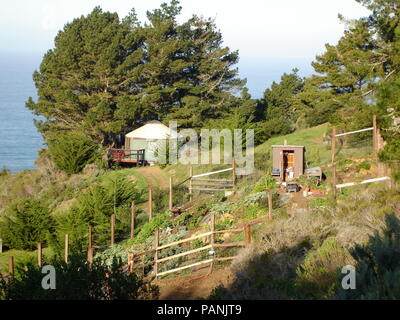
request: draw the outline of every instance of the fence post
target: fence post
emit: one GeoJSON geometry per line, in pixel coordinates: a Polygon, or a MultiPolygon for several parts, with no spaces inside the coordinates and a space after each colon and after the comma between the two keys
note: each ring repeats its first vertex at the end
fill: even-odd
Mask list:
{"type": "Polygon", "coordinates": [[[3,251],[3,241],[0,237],[0,253],[4,252],[3,251]]]}
{"type": "Polygon", "coordinates": [[[335,160],[336,138],[336,126],[333,126],[332,130],[331,145],[331,160],[332,164],[333,164],[335,160]]]}
{"type": "Polygon", "coordinates": [[[172,184],[173,186],[173,181],[172,177],[170,177],[169,186],[169,210],[172,211],[173,207],[173,189],[172,184]]]}
{"type": "Polygon", "coordinates": [[[133,255],[132,253],[128,253],[128,272],[131,273],[133,272],[133,255]]]}
{"type": "Polygon", "coordinates": [[[245,225],[244,229],[245,237],[245,244],[247,248],[250,245],[251,241],[251,230],[249,225],[245,225]]]}
{"type": "Polygon", "coordinates": [[[389,179],[387,182],[387,187],[390,189],[394,188],[393,187],[393,180],[391,174],[392,176],[392,172],[391,169],[387,163],[385,163],[384,166],[384,172],[385,170],[384,175],[390,178],[389,179]]]}
{"type": "Polygon", "coordinates": [[[111,215],[111,246],[113,246],[115,242],[115,214],[111,215]]]}
{"type": "Polygon", "coordinates": [[[272,190],[268,190],[267,192],[268,196],[268,209],[269,219],[272,219],[272,208],[273,210],[272,206],[273,206],[272,190]]]}
{"type": "Polygon", "coordinates": [[[89,225],[88,230],[88,252],[87,259],[90,264],[92,264],[93,260],[92,240],[92,226],[89,225]]]}
{"type": "Polygon", "coordinates": [[[213,269],[214,262],[215,256],[216,255],[214,247],[215,239],[215,215],[216,214],[212,213],[210,219],[210,230],[212,233],[210,237],[210,240],[211,250],[213,254],[213,260],[210,265],[209,272],[208,274],[211,274],[213,269]]]}
{"type": "Polygon", "coordinates": [[[159,237],[159,230],[158,227],[155,231],[154,243],[155,251],[154,262],[155,278],[157,281],[158,277],[158,255],[159,237]]]}
{"type": "Polygon", "coordinates": [[[149,209],[149,222],[152,218],[153,214],[152,209],[153,209],[152,200],[152,190],[150,186],[149,189],[148,197],[149,209]]]}
{"type": "Polygon", "coordinates": [[[14,274],[14,258],[13,256],[9,256],[8,259],[9,269],[9,273],[12,277],[14,274]]]}
{"type": "Polygon", "coordinates": [[[65,263],[68,263],[68,259],[69,243],[69,235],[67,234],[65,234],[65,246],[64,259],[65,263]]]}
{"type": "Polygon", "coordinates": [[[41,269],[42,265],[42,247],[41,243],[38,243],[37,246],[38,254],[37,252],[38,256],[38,265],[41,269]]]}
{"type": "Polygon", "coordinates": [[[135,207],[135,203],[133,200],[131,207],[131,213],[130,230],[130,238],[133,239],[134,237],[135,221],[136,208],[135,207]]]}
{"type": "Polygon", "coordinates": [[[383,148],[383,144],[384,142],[381,135],[381,131],[379,127],[377,127],[377,152],[378,152],[383,148]]]}
{"type": "Polygon", "coordinates": [[[233,156],[232,171],[232,177],[233,185],[235,188],[236,184],[236,164],[234,154],[233,156]]]}
{"type": "Polygon", "coordinates": [[[92,248],[92,227],[93,226],[89,225],[88,230],[88,247],[89,249],[92,248]]]}
{"type": "Polygon", "coordinates": [[[88,251],[88,261],[90,265],[93,263],[93,248],[89,248],[88,251]]]}
{"type": "Polygon", "coordinates": [[[192,181],[193,171],[193,167],[191,166],[189,170],[189,177],[190,175],[189,184],[189,201],[191,202],[193,200],[192,191],[192,181]]]}
{"type": "Polygon", "coordinates": [[[377,157],[378,151],[378,147],[377,130],[377,120],[376,115],[373,115],[373,153],[374,157],[377,157]]]}
{"type": "Polygon", "coordinates": [[[337,187],[336,189],[337,181],[337,176],[336,167],[336,163],[333,163],[332,168],[332,184],[333,198],[336,199],[337,193],[337,187]]]}

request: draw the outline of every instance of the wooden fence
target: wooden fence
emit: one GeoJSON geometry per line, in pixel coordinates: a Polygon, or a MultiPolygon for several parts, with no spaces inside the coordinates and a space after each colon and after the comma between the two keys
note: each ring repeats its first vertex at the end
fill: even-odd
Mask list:
{"type": "Polygon", "coordinates": [[[210,264],[210,273],[215,262],[228,261],[235,259],[238,256],[218,257],[216,255],[216,248],[222,248],[245,247],[251,243],[251,226],[263,222],[270,217],[262,217],[248,222],[241,227],[233,229],[223,230],[215,230],[215,216],[212,214],[210,221],[210,231],[177,241],[168,244],[160,245],[159,240],[159,230],[155,230],[154,244],[154,248],[135,254],[128,254],[128,268],[131,273],[141,267],[143,270],[147,267],[153,265],[154,276],[156,280],[162,276],[199,266],[210,264]],[[172,269],[159,272],[161,264],[174,259],[191,255],[199,254],[207,249],[209,252],[210,258],[172,269]],[[163,250],[192,242],[193,240],[208,238],[208,243],[204,246],[175,254],[160,259],[160,254],[163,250]],[[216,235],[228,233],[244,233],[244,241],[228,242],[216,243],[216,235]],[[145,264],[145,256],[149,255],[155,256],[153,260],[145,264]]]}
{"type": "Polygon", "coordinates": [[[337,189],[341,189],[347,187],[363,184],[373,183],[377,182],[388,181],[390,188],[391,186],[391,178],[388,176],[381,176],[386,174],[388,170],[387,166],[386,166],[378,160],[378,155],[379,151],[383,148],[383,140],[381,134],[380,129],[377,125],[377,119],[375,114],[372,119],[372,127],[370,127],[354,131],[337,134],[335,125],[332,130],[331,145],[331,151],[332,173],[332,187],[333,197],[336,198],[337,194],[337,189]],[[378,173],[381,177],[365,180],[361,182],[352,182],[341,184],[337,184],[337,176],[336,153],[336,139],[340,137],[361,133],[368,131],[373,131],[372,143],[373,147],[373,154],[378,163],[378,173]]]}
{"type": "Polygon", "coordinates": [[[193,169],[194,168],[190,167],[189,179],[189,192],[190,202],[193,198],[193,191],[208,192],[233,191],[236,184],[236,176],[235,161],[233,161],[233,167],[216,171],[203,173],[201,174],[193,175],[193,169]],[[216,179],[208,178],[209,176],[218,174],[226,172],[230,172],[228,171],[232,171],[232,179],[216,179]]]}

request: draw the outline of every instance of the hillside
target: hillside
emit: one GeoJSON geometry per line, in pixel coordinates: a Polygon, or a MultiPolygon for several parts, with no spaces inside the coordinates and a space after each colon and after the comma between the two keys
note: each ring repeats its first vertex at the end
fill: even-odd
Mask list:
{"type": "MultiPolygon", "coordinates": [[[[356,263],[350,252],[355,244],[363,244],[373,232],[385,226],[385,218],[387,214],[399,215],[400,199],[398,189],[387,189],[387,184],[379,183],[345,189],[338,197],[336,207],[330,196],[313,195],[305,198],[301,193],[293,195],[276,188],[273,195],[273,218],[252,227],[252,245],[244,249],[235,248],[217,251],[220,258],[239,254],[235,261],[215,263],[212,274],[207,277],[208,267],[197,268],[169,275],[155,283],[160,285],[162,298],[178,297],[172,292],[191,291],[187,298],[195,299],[197,293],[204,298],[212,292],[212,298],[237,299],[315,298],[336,298],[338,270],[344,265],[356,263]],[[179,281],[171,280],[183,276],[179,281]]],[[[160,228],[160,244],[166,244],[208,231],[210,213],[215,215],[216,230],[239,228],[248,222],[268,215],[268,202],[266,198],[265,185],[271,166],[271,145],[284,143],[306,145],[306,167],[320,165],[327,178],[318,189],[330,191],[330,145],[326,138],[330,126],[326,124],[302,130],[289,135],[272,138],[255,149],[255,172],[249,176],[239,177],[235,194],[227,197],[222,193],[211,195],[195,193],[193,202],[179,214],[172,217],[168,212],[168,177],[172,176],[175,185],[188,178],[188,166],[177,164],[161,169],[157,167],[122,169],[106,171],[91,167],[80,174],[68,176],[55,171],[45,170],[41,163],[47,163],[44,158],[39,161],[39,169],[15,174],[1,175],[2,195],[2,217],[6,207],[19,199],[36,198],[48,205],[52,216],[58,218],[68,214],[94,186],[108,188],[122,179],[127,179],[135,188],[137,211],[134,238],[129,240],[129,207],[123,204],[117,208],[118,243],[109,249],[107,244],[109,236],[108,221],[104,221],[104,227],[95,231],[94,241],[97,246],[95,258],[109,263],[118,256],[126,264],[128,253],[135,254],[153,247],[155,229],[160,228]],[[150,185],[153,189],[154,219],[148,223],[148,207],[147,190],[150,185]]],[[[342,180],[362,178],[376,173],[373,165],[368,169],[358,170],[356,165],[363,161],[373,161],[366,148],[349,148],[345,152],[353,154],[338,171],[342,180]]],[[[35,260],[34,252],[9,250],[0,254],[0,271],[7,272],[7,256],[15,254],[17,264],[35,260]]],[[[204,259],[204,255],[195,255],[166,262],[161,271],[167,270],[204,259]]],[[[174,188],[174,207],[182,206],[188,203],[187,183],[174,188]]],[[[164,253],[162,257],[180,253],[185,249],[195,249],[207,244],[206,240],[199,240],[190,246],[174,248],[164,253]]],[[[195,174],[226,168],[226,165],[193,166],[195,174]]],[[[245,241],[243,234],[223,234],[221,238],[226,242],[245,241]]],[[[53,254],[50,248],[45,250],[45,260],[53,254]]],[[[148,254],[143,261],[148,264],[154,258],[148,254]]],[[[151,276],[151,269],[146,269],[144,275],[151,276]]],[[[225,177],[231,173],[222,173],[219,178],[225,177]]]]}

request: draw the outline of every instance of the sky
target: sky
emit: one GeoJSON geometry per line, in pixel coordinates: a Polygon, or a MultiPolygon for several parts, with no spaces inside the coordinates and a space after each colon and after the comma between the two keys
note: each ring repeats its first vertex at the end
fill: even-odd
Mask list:
{"type": "MultiPolygon", "coordinates": [[[[264,81],[266,84],[277,77],[271,74],[287,72],[299,66],[305,76],[312,72],[310,63],[316,55],[324,52],[324,44],[329,43],[334,44],[342,36],[345,26],[338,21],[339,12],[347,18],[356,18],[367,15],[368,11],[362,7],[354,0],[239,0],[180,0],[183,8],[180,20],[185,20],[193,14],[214,18],[224,38],[224,44],[235,50],[239,50],[241,61],[239,67],[250,81],[264,81]],[[266,72],[270,74],[266,77],[262,76],[266,72]]],[[[141,21],[145,19],[146,10],[157,8],[163,1],[155,0],[14,0],[3,3],[0,13],[0,52],[16,53],[33,52],[42,54],[52,47],[54,38],[60,29],[74,18],[87,14],[97,5],[108,11],[117,12],[122,18],[134,7],[141,21]]],[[[254,83],[250,88],[255,93],[255,87],[262,85],[254,83]]]]}

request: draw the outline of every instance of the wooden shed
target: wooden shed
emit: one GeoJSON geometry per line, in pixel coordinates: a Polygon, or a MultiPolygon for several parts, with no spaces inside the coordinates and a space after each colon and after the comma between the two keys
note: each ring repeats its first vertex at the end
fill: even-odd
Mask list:
{"type": "Polygon", "coordinates": [[[285,145],[273,145],[272,148],[272,175],[275,177],[280,178],[281,181],[289,181],[298,177],[304,174],[305,162],[305,146],[285,145]]]}

